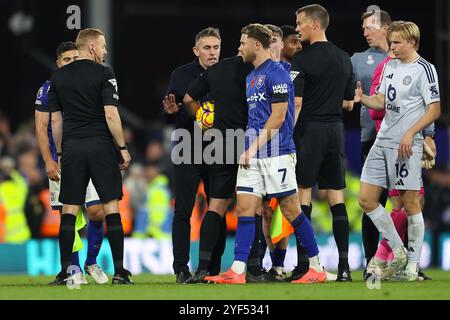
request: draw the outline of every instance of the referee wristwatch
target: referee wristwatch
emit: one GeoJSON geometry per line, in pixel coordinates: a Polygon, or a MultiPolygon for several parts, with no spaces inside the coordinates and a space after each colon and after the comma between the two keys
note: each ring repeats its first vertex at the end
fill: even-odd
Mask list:
{"type": "Polygon", "coordinates": [[[120,151],[121,150],[127,150],[127,148],[126,143],[124,146],[120,146],[118,147],[120,151]]]}

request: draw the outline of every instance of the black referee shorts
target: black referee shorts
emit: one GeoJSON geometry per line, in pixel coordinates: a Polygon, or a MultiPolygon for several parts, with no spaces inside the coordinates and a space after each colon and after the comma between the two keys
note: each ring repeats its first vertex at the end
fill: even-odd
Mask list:
{"type": "Polygon", "coordinates": [[[212,153],[215,163],[207,165],[208,170],[209,188],[208,186],[209,193],[209,197],[220,199],[232,199],[235,195],[239,159],[244,150],[245,137],[240,135],[240,139],[234,135],[228,136],[224,132],[225,142],[221,145],[216,145],[216,149],[212,153]],[[218,146],[222,148],[221,156],[215,157],[218,146]]]}
{"type": "Polygon", "coordinates": [[[209,187],[209,195],[211,198],[224,199],[232,199],[235,193],[238,165],[236,164],[212,164],[208,165],[209,187]]]}
{"type": "Polygon", "coordinates": [[[344,132],[344,126],[342,122],[305,122],[300,124],[296,138],[297,160],[296,169],[297,185],[307,188],[313,187],[317,182],[319,189],[327,189],[340,190],[346,188],[345,179],[345,164],[344,145],[345,141],[344,132]]]}
{"type": "Polygon", "coordinates": [[[122,196],[122,180],[119,167],[120,159],[120,155],[111,138],[105,137],[92,137],[94,138],[72,139],[63,142],[62,148],[63,154],[61,161],[61,189],[59,199],[62,204],[81,205],[85,202],[86,190],[90,177],[102,203],[105,203],[115,199],[121,200],[122,196]]]}

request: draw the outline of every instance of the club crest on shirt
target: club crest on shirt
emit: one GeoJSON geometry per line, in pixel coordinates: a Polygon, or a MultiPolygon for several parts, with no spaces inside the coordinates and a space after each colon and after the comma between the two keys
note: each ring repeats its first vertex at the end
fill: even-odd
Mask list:
{"type": "Polygon", "coordinates": [[[412,77],[408,75],[404,77],[403,80],[403,84],[406,86],[410,84],[411,84],[412,80],[412,77]]]}
{"type": "Polygon", "coordinates": [[[373,56],[372,55],[368,55],[367,64],[372,65],[374,62],[373,56]]]}
{"type": "Polygon", "coordinates": [[[256,88],[260,89],[263,86],[264,82],[266,76],[264,75],[259,75],[256,81],[256,88]]]}

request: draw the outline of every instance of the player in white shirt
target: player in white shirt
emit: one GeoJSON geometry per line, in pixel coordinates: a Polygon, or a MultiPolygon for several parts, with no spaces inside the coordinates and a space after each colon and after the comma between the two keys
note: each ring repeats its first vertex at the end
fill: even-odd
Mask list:
{"type": "Polygon", "coordinates": [[[383,277],[393,277],[398,280],[415,281],[418,277],[418,267],[424,234],[424,223],[418,196],[421,178],[421,161],[423,150],[423,141],[422,130],[440,117],[441,112],[438,79],[434,66],[418,55],[420,36],[419,28],[412,22],[396,21],[388,28],[388,40],[396,58],[388,62],[384,71],[378,94],[370,97],[362,94],[360,83],[355,92],[355,102],[361,101],[365,105],[376,110],[387,109],[374,145],[370,151],[362,171],[359,203],[393,250],[394,258],[383,277]],[[378,200],[383,188],[398,189],[408,217],[408,250],[405,249],[390,217],[378,200]]]}

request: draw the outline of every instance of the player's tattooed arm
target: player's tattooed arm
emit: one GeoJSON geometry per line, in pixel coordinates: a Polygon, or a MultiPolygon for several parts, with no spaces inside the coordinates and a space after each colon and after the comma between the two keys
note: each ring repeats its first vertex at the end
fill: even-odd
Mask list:
{"type": "MultiPolygon", "coordinates": [[[[59,156],[62,152],[62,145],[61,147],[62,141],[62,123],[63,121],[62,116],[62,112],[60,111],[55,111],[57,112],[52,112],[51,124],[52,128],[52,133],[55,145],[58,154],[59,156]]],[[[54,180],[56,181],[60,180],[58,175],[58,180],[54,180]]]]}
{"type": "Polygon", "coordinates": [[[47,132],[50,119],[50,112],[43,112],[36,110],[35,113],[35,117],[36,137],[39,149],[42,155],[42,157],[45,163],[45,167],[48,178],[54,181],[59,181],[59,168],[58,164],[53,159],[50,150],[49,141],[47,132]]]}
{"type": "Polygon", "coordinates": [[[53,137],[58,154],[62,152],[61,144],[62,140],[62,114],[62,111],[52,112],[52,118],[51,122],[53,137]]]}
{"type": "Polygon", "coordinates": [[[44,161],[46,162],[51,160],[52,158],[50,151],[48,136],[47,137],[48,126],[50,119],[50,112],[43,112],[36,110],[35,113],[35,126],[37,142],[44,161]]]}

